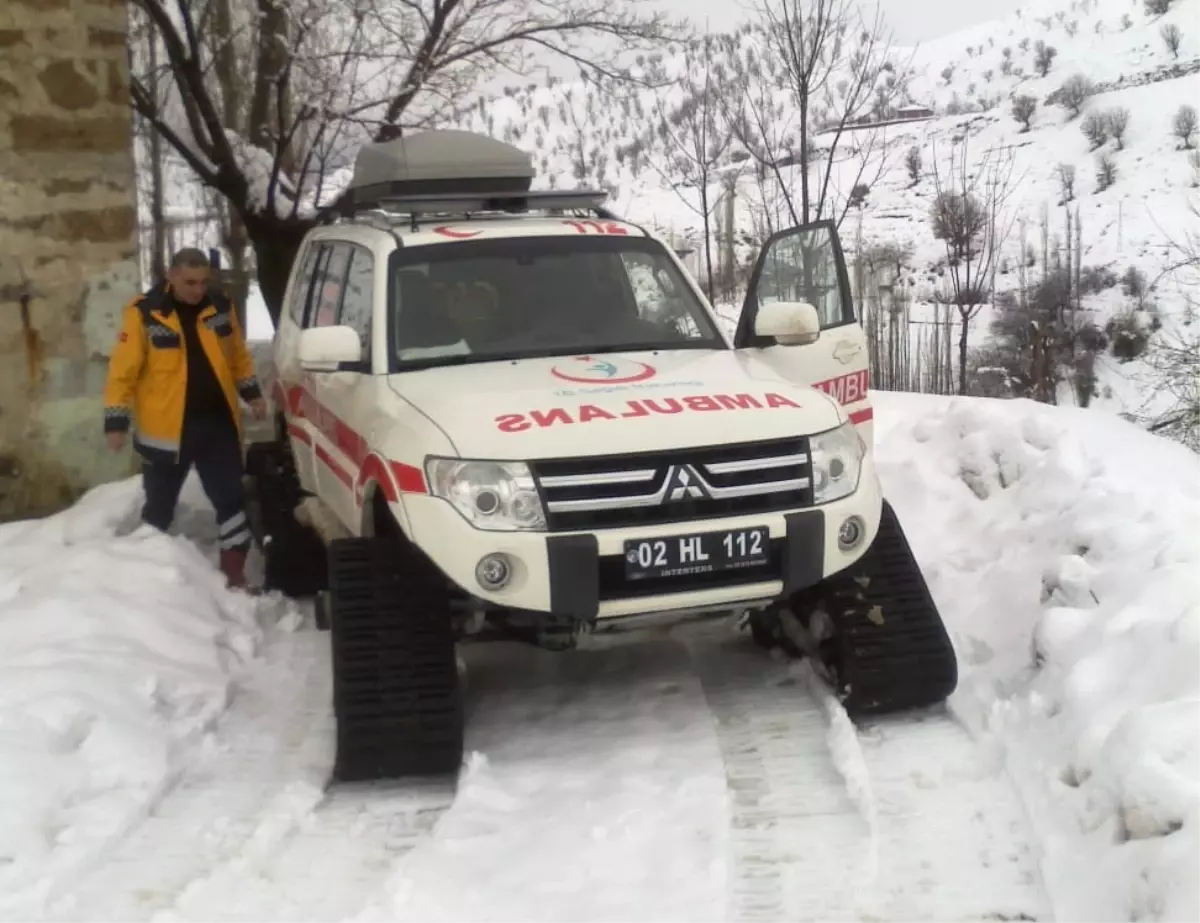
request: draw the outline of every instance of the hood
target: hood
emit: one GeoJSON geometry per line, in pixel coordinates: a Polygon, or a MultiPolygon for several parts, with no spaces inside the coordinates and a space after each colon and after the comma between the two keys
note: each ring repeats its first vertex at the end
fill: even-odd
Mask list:
{"type": "Polygon", "coordinates": [[[844,421],[839,406],[821,391],[789,382],[755,356],[728,350],[684,350],[529,359],[451,366],[390,375],[389,383],[396,393],[433,420],[446,432],[463,457],[518,459],[605,455],[777,438],[832,429],[844,421]]]}

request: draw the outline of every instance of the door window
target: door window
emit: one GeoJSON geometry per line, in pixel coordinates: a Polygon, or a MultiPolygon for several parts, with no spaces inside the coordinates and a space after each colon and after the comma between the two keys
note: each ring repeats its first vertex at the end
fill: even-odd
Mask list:
{"type": "Polygon", "coordinates": [[[374,259],[372,253],[363,247],[353,245],[342,294],[341,308],[338,323],[352,327],[358,332],[363,349],[364,360],[369,364],[374,293],[374,259]]]}
{"type": "Polygon", "coordinates": [[[855,321],[844,264],[832,224],[822,223],[783,231],[768,241],[756,269],[744,314],[753,313],[761,306],[773,302],[806,302],[815,307],[823,330],[855,321]]]}

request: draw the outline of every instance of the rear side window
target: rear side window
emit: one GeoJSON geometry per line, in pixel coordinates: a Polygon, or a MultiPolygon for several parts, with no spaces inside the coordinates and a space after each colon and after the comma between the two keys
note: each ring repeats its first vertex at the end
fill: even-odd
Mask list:
{"type": "Polygon", "coordinates": [[[350,252],[350,245],[342,242],[333,242],[326,244],[329,256],[323,262],[323,270],[318,273],[307,326],[312,327],[332,326],[337,324],[350,252]]]}
{"type": "Polygon", "coordinates": [[[288,306],[288,313],[291,319],[299,326],[303,326],[310,295],[314,273],[322,246],[317,242],[310,242],[302,258],[300,269],[297,275],[295,285],[291,294],[288,306]]]}

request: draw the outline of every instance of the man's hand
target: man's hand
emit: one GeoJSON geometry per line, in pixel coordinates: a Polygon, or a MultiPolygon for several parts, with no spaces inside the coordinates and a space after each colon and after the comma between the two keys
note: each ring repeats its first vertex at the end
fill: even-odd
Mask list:
{"type": "Polygon", "coordinates": [[[256,420],[262,420],[266,419],[268,410],[265,397],[259,397],[250,401],[249,405],[256,420]]]}
{"type": "Polygon", "coordinates": [[[117,452],[123,449],[127,440],[127,433],[116,431],[105,433],[108,447],[112,452],[117,452]]]}

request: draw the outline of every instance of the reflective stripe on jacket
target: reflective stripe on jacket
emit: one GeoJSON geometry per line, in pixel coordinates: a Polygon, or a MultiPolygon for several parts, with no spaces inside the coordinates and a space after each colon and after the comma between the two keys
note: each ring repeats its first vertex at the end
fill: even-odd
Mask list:
{"type": "MultiPolygon", "coordinates": [[[[104,431],[126,432],[133,427],[135,448],[146,457],[177,457],[184,417],[187,382],[186,349],[180,317],[171,304],[165,283],[134,299],[124,310],[120,329],[110,361],[104,397],[104,431]]],[[[218,293],[210,293],[198,314],[197,336],[228,401],[240,437],[242,422],[239,399],[250,401],[262,395],[243,335],[230,302],[218,293]]]]}

